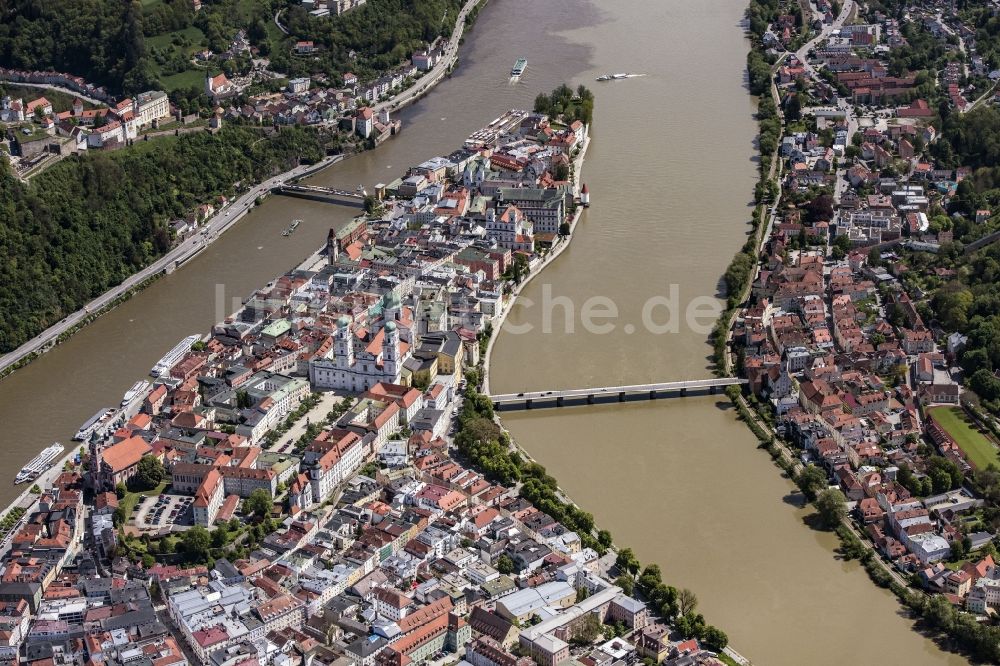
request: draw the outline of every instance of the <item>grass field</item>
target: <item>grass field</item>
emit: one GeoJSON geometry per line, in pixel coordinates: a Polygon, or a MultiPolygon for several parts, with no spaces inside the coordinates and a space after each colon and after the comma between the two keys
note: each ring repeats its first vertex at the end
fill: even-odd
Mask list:
{"type": "Polygon", "coordinates": [[[204,38],[204,33],[198,28],[194,26],[190,26],[184,29],[147,38],[145,41],[147,47],[166,48],[172,46],[175,36],[179,36],[188,40],[193,44],[191,51],[197,50],[200,46],[204,38]]]}
{"type": "MultiPolygon", "coordinates": [[[[146,44],[149,49],[154,50],[160,56],[166,54],[171,62],[179,58],[184,61],[189,61],[195,52],[204,48],[204,34],[198,27],[190,26],[185,29],[148,38],[146,44]],[[180,43],[175,44],[175,40],[180,43]]],[[[161,82],[167,92],[179,89],[185,89],[195,86],[199,88],[203,87],[205,71],[190,63],[188,68],[175,74],[165,76],[154,57],[153,62],[154,74],[161,82]]]]}
{"type": "Polygon", "coordinates": [[[158,78],[164,87],[165,91],[169,92],[180,89],[187,89],[192,87],[196,87],[200,89],[204,88],[205,82],[206,71],[199,69],[192,69],[172,75],[158,78]]]}
{"type": "Polygon", "coordinates": [[[1000,466],[1000,456],[997,448],[989,438],[978,430],[975,424],[962,408],[956,407],[936,407],[929,410],[934,420],[953,438],[972,464],[978,469],[982,469],[991,463],[1000,466]]]}

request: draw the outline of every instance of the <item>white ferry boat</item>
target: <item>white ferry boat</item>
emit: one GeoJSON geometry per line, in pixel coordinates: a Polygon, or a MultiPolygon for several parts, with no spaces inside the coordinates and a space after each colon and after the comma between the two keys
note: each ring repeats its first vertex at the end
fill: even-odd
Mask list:
{"type": "Polygon", "coordinates": [[[150,373],[154,377],[158,377],[166,373],[190,350],[191,346],[201,338],[197,333],[186,337],[166,354],[155,364],[150,373]]]}
{"type": "Polygon", "coordinates": [[[635,75],[629,73],[609,73],[596,78],[597,81],[617,80],[622,79],[630,78],[635,75]]]}
{"type": "Polygon", "coordinates": [[[56,442],[43,450],[39,454],[23,467],[21,471],[15,476],[15,484],[18,484],[33,480],[39,476],[50,467],[53,460],[64,451],[64,446],[60,443],[56,442]]]}
{"type": "Polygon", "coordinates": [[[138,381],[125,393],[121,402],[121,407],[124,408],[128,407],[136,398],[145,393],[151,386],[151,382],[144,380],[138,381]]]}
{"type": "Polygon", "coordinates": [[[527,65],[527,59],[523,58],[519,58],[515,63],[511,70],[511,77],[517,78],[521,76],[525,70],[527,65]]]}
{"type": "Polygon", "coordinates": [[[98,427],[101,421],[115,413],[116,409],[105,407],[100,410],[87,420],[78,430],[72,439],[76,441],[87,441],[93,433],[98,427]]]}

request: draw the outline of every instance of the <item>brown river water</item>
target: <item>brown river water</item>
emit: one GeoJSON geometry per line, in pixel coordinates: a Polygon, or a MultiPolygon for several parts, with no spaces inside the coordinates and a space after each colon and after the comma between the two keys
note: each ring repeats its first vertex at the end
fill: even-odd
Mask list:
{"type": "MultiPolygon", "coordinates": [[[[564,81],[587,84],[597,95],[593,138],[583,173],[594,202],[582,219],[572,246],[527,288],[499,338],[493,355],[492,389],[500,393],[707,377],[711,350],[705,339],[712,318],[684,316],[694,298],[710,313],[726,264],[745,238],[755,177],[753,104],[744,87],[745,42],[739,24],[743,0],[624,0],[597,4],[576,0],[491,0],[464,41],[459,69],[422,101],[402,112],[403,135],[314,177],[313,183],[349,188],[389,181],[409,166],[458,147],[468,134],[511,107],[530,108],[535,95],[564,81]],[[581,317],[584,309],[610,305],[619,310],[609,332],[588,331],[581,317]],[[517,84],[508,82],[508,70],[518,57],[528,58],[528,70],[517,84]],[[596,75],[623,70],[645,76],[596,84],[596,75]],[[669,332],[648,330],[641,313],[652,302],[651,320],[669,332]],[[545,300],[560,300],[546,317],[545,300]],[[564,317],[572,308],[572,333],[564,317]]],[[[793,485],[782,477],[722,399],[704,398],[510,414],[504,420],[520,444],[550,470],[568,493],[645,562],[659,562],[669,583],[694,589],[707,620],[727,631],[734,647],[758,664],[962,664],[914,631],[890,595],[874,587],[857,565],[836,560],[834,537],[808,529],[793,485]]],[[[102,406],[117,404],[123,392],[184,335],[205,331],[245,296],[305,258],[322,243],[329,228],[350,220],[353,209],[274,196],[185,266],[0,383],[0,438],[9,477],[53,439],[67,443],[79,425],[102,406]],[[280,234],[293,218],[305,220],[290,238],[280,234]]],[[[18,492],[0,483],[0,502],[9,502],[18,492]]]]}

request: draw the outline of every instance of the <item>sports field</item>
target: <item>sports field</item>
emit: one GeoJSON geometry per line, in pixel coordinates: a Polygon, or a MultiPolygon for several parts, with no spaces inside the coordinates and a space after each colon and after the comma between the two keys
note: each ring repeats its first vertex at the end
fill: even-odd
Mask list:
{"type": "Polygon", "coordinates": [[[978,430],[974,421],[959,407],[936,407],[929,410],[935,421],[951,436],[966,455],[968,459],[976,468],[982,469],[992,462],[1000,468],[1000,457],[997,449],[992,440],[978,430]]]}

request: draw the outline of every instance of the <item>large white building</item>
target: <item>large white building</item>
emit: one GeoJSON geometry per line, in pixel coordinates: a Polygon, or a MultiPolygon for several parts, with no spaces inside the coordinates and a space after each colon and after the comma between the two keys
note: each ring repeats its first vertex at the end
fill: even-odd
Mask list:
{"type": "Polygon", "coordinates": [[[194,523],[209,528],[214,522],[216,516],[221,507],[225,497],[225,485],[221,476],[217,470],[211,469],[206,475],[204,480],[196,491],[192,509],[194,523]]]}
{"type": "Polygon", "coordinates": [[[514,251],[521,251],[532,252],[534,245],[533,224],[520,209],[513,205],[505,205],[501,197],[498,201],[496,208],[487,209],[486,222],[487,234],[489,238],[495,239],[500,247],[514,251]]]}
{"type": "Polygon", "coordinates": [[[335,430],[325,432],[307,447],[303,457],[303,466],[307,471],[312,491],[312,500],[318,503],[324,501],[341,481],[354,473],[364,463],[366,447],[362,437],[356,432],[335,430]]]}
{"type": "Polygon", "coordinates": [[[257,400],[257,407],[244,415],[243,422],[236,427],[237,434],[245,436],[253,443],[258,442],[268,431],[272,429],[292,411],[297,408],[303,399],[309,395],[309,384],[304,379],[294,378],[272,372],[263,372],[256,374],[241,387],[257,400]]]}
{"type": "Polygon", "coordinates": [[[363,328],[353,326],[347,317],[341,317],[338,322],[332,351],[326,358],[314,359],[310,364],[310,380],[315,388],[360,392],[367,391],[380,382],[396,384],[400,383],[404,363],[410,356],[410,344],[401,341],[397,323],[391,320],[386,322],[376,334],[372,335],[363,328]]]}
{"type": "Polygon", "coordinates": [[[979,578],[972,587],[966,599],[966,609],[973,613],[986,614],[988,607],[995,608],[1000,605],[1000,570],[994,565],[988,568],[986,575],[979,578]]]}
{"type": "Polygon", "coordinates": [[[146,91],[135,96],[134,103],[134,108],[133,112],[139,128],[143,128],[152,125],[161,119],[170,116],[170,107],[169,100],[166,93],[162,91],[146,91]]]}
{"type": "Polygon", "coordinates": [[[502,188],[498,191],[502,201],[515,206],[531,220],[533,234],[558,234],[561,224],[566,221],[566,195],[561,190],[554,188],[541,189],[537,188],[502,188]]]}

